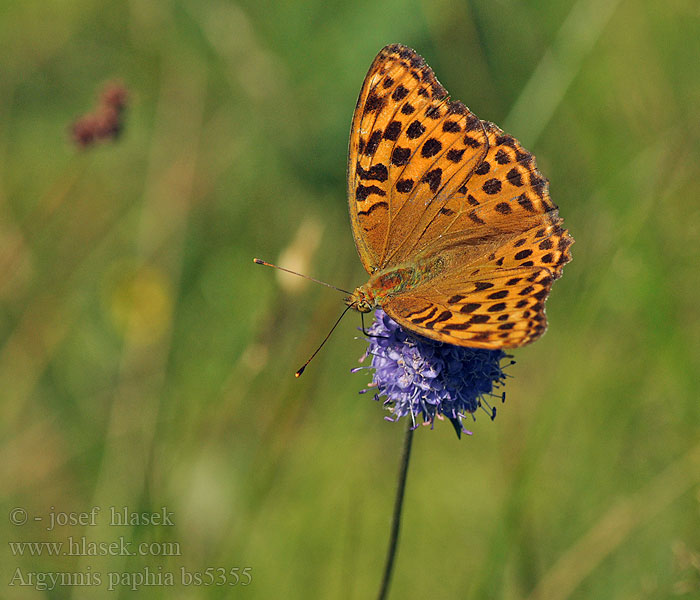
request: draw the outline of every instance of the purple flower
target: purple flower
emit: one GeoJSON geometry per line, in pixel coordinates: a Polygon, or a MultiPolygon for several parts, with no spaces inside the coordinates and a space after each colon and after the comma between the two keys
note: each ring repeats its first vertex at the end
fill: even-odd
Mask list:
{"type": "MultiPolygon", "coordinates": [[[[410,416],[416,428],[418,418],[432,426],[436,417],[450,419],[458,435],[470,432],[463,427],[462,420],[468,413],[473,415],[478,408],[483,408],[495,419],[496,410],[486,400],[487,396],[495,397],[494,390],[502,385],[506,377],[501,366],[501,360],[511,357],[501,350],[490,350],[457,346],[434,341],[414,334],[404,329],[378,308],[375,312],[375,321],[369,329],[369,348],[363,357],[372,356],[370,367],[358,367],[353,372],[366,368],[374,369],[373,380],[369,387],[376,388],[375,400],[384,395],[383,405],[393,414],[387,420],[396,421],[403,416],[410,416]]],[[[506,394],[502,392],[496,396],[504,401],[506,394]]]]}

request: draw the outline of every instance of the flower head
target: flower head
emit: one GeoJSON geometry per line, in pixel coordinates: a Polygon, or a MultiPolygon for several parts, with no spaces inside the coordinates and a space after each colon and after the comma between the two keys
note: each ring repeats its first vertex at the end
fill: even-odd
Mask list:
{"type": "Polygon", "coordinates": [[[113,82],[105,85],[101,92],[97,108],[92,112],[83,115],[74,122],[71,127],[71,132],[74,143],[80,148],[84,149],[92,146],[97,142],[107,140],[116,140],[123,128],[123,114],[127,103],[128,95],[127,89],[121,83],[113,82]]]}
{"type": "MultiPolygon", "coordinates": [[[[393,415],[388,420],[396,421],[402,417],[410,415],[415,424],[418,417],[432,426],[436,417],[450,419],[458,435],[469,432],[463,428],[462,420],[468,413],[473,414],[480,407],[490,410],[491,418],[495,417],[495,408],[491,408],[485,396],[494,396],[494,389],[502,385],[505,378],[500,362],[509,355],[501,350],[490,350],[457,346],[434,341],[414,334],[404,329],[378,308],[375,313],[375,321],[369,329],[369,347],[363,359],[369,354],[372,358],[369,368],[374,369],[373,380],[370,386],[376,388],[375,400],[384,395],[384,405],[393,415]]],[[[504,392],[500,397],[505,398],[504,392]]]]}

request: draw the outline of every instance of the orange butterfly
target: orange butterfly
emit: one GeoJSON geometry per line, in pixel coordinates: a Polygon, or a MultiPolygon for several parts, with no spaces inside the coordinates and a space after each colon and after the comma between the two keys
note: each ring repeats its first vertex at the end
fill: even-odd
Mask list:
{"type": "Polygon", "coordinates": [[[512,137],[490,122],[479,120],[462,102],[452,101],[423,58],[407,47],[395,44],[382,49],[370,67],[359,96],[352,123],[348,162],[348,195],[353,234],[357,249],[370,280],[345,299],[347,305],[365,313],[379,306],[406,330],[450,344],[493,349],[521,346],[537,339],[546,329],[544,304],[554,280],[561,276],[563,265],[572,260],[568,248],[573,242],[548,194],[548,182],[537,170],[534,157],[512,137]]]}

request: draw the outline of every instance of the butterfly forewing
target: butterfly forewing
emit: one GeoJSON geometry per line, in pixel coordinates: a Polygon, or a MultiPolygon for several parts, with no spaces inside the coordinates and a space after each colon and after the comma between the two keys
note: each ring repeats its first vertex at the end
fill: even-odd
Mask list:
{"type": "Polygon", "coordinates": [[[417,254],[442,236],[464,231],[475,237],[483,231],[499,230],[505,233],[519,232],[542,223],[554,223],[558,217],[556,208],[549,196],[547,180],[537,170],[534,156],[522,148],[512,136],[505,134],[494,124],[483,121],[487,137],[488,151],[469,179],[453,194],[424,231],[412,252],[417,254]]]}
{"type": "Polygon", "coordinates": [[[486,134],[480,121],[461,102],[450,102],[445,91],[421,57],[403,46],[391,45],[382,50],[371,66],[360,94],[353,119],[348,164],[348,194],[353,231],[360,256],[365,267],[369,272],[396,262],[408,253],[433,217],[454,193],[461,187],[484,157],[487,149],[486,134]]]}
{"type": "Polygon", "coordinates": [[[425,336],[453,344],[487,348],[515,347],[531,342],[545,331],[544,302],[563,265],[571,259],[568,249],[573,240],[561,225],[556,206],[550,199],[547,180],[538,172],[534,157],[513,138],[488,121],[481,121],[460,102],[451,102],[425,61],[408,47],[393,45],[385,47],[374,60],[365,80],[353,117],[348,164],[348,195],[354,237],[363,264],[370,273],[398,265],[439,264],[439,269],[422,271],[421,280],[388,296],[381,305],[389,316],[408,329],[425,336]]]}

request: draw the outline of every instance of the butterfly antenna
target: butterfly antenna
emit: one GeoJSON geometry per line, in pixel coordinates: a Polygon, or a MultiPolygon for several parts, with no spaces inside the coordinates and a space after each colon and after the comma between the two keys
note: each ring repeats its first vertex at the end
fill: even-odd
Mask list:
{"type": "Polygon", "coordinates": [[[295,372],[295,377],[299,378],[304,371],[306,367],[321,349],[333,332],[349,309],[353,307],[353,305],[348,305],[342,313],[322,342],[313,354],[309,358],[304,364],[304,365],[295,372]]]}
{"type": "Polygon", "coordinates": [[[299,273],[270,263],[254,257],[253,261],[254,263],[270,267],[295,275],[302,277],[328,287],[349,295],[352,293],[332,285],[309,276],[305,275],[299,273]]]}

